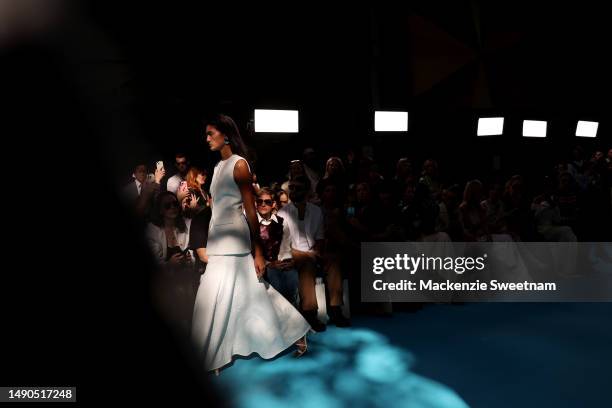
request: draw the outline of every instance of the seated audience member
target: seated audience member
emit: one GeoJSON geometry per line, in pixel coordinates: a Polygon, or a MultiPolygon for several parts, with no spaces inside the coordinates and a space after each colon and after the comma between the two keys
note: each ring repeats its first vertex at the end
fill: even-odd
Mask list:
{"type": "MultiPolygon", "coordinates": [[[[305,165],[303,161],[298,159],[299,160],[291,160],[289,167],[288,179],[281,185],[281,189],[285,191],[289,191],[289,183],[293,178],[302,176],[307,177],[305,165]]],[[[315,186],[309,177],[310,187],[307,196],[307,201],[315,203],[318,201],[316,195],[315,186]]],[[[291,202],[291,198],[289,196],[289,202],[291,202]]]]}
{"type": "Polygon", "coordinates": [[[494,183],[489,189],[488,198],[480,203],[486,212],[488,230],[492,233],[506,233],[506,226],[504,216],[502,197],[503,193],[503,186],[498,183],[494,183]]]}
{"type": "Polygon", "coordinates": [[[506,183],[502,200],[503,200],[504,217],[508,233],[512,236],[514,240],[520,240],[524,241],[537,240],[536,232],[534,226],[530,203],[529,202],[524,191],[523,178],[519,175],[514,175],[506,183]]]}
{"type": "Polygon", "coordinates": [[[276,192],[275,197],[276,207],[275,212],[279,211],[290,202],[289,197],[286,191],[281,189],[276,192]]]}
{"type": "Polygon", "coordinates": [[[395,175],[393,178],[393,182],[395,185],[395,193],[397,197],[402,197],[405,192],[406,186],[410,184],[414,184],[416,180],[415,181],[412,168],[412,164],[408,158],[404,157],[399,159],[396,165],[395,175]]]}
{"type": "Polygon", "coordinates": [[[185,334],[189,331],[192,312],[195,300],[197,277],[194,271],[192,254],[188,247],[189,241],[190,220],[182,217],[180,205],[175,195],[170,192],[162,192],[157,196],[146,232],[146,236],[153,255],[160,267],[160,272],[157,277],[154,289],[162,312],[185,334]]]}
{"type": "Polygon", "coordinates": [[[486,223],[484,221],[486,218],[486,214],[480,203],[481,203],[481,193],[482,185],[478,180],[474,180],[467,183],[464,192],[463,201],[459,207],[461,220],[464,232],[464,239],[467,241],[477,241],[484,237],[486,238],[488,234],[486,223]]]}
{"type": "Polygon", "coordinates": [[[345,163],[344,167],[347,180],[346,181],[348,185],[354,184],[357,182],[358,174],[358,165],[359,161],[355,152],[355,149],[351,148],[347,150],[345,157],[347,159],[343,162],[345,163]]]}
{"type": "Polygon", "coordinates": [[[547,179],[543,193],[535,197],[532,206],[534,213],[534,217],[538,233],[547,241],[556,242],[574,242],[578,240],[571,227],[564,225],[561,215],[559,207],[554,197],[553,190],[550,185],[552,183],[547,179]]]}
{"type": "Polygon", "coordinates": [[[317,155],[314,149],[310,147],[304,149],[302,157],[302,162],[304,167],[305,175],[309,178],[313,191],[316,187],[316,186],[320,179],[320,175],[319,170],[320,166],[317,159],[317,155]]]}
{"type": "Polygon", "coordinates": [[[403,210],[412,204],[414,199],[415,191],[415,184],[409,183],[404,185],[401,191],[399,204],[400,209],[403,210]]]}
{"type": "Polygon", "coordinates": [[[147,229],[147,236],[155,257],[161,264],[178,264],[191,259],[189,252],[186,252],[188,245],[188,237],[190,220],[183,217],[178,200],[174,194],[169,192],[162,192],[157,196],[153,210],[151,220],[147,229]]]}
{"type": "Polygon", "coordinates": [[[423,166],[422,175],[418,182],[423,183],[429,188],[429,190],[436,201],[437,200],[441,191],[441,185],[439,179],[439,175],[438,164],[435,160],[429,159],[424,162],[423,166]]]}
{"type": "Polygon", "coordinates": [[[358,182],[364,182],[368,184],[374,190],[384,181],[384,177],[380,174],[377,163],[369,156],[364,156],[360,159],[358,177],[358,182]]]}
{"type": "MultiPolygon", "coordinates": [[[[291,253],[295,265],[298,271],[299,281],[300,308],[304,316],[315,331],[325,331],[325,325],[317,319],[318,307],[315,290],[315,283],[317,268],[322,261],[324,238],[323,214],[320,208],[307,201],[307,195],[310,190],[310,180],[306,177],[300,176],[291,180],[289,187],[291,202],[278,213],[284,220],[289,230],[291,253]]],[[[342,296],[342,277],[336,269],[330,269],[327,273],[327,287],[330,297],[329,301],[330,305],[329,311],[330,321],[338,326],[347,326],[350,322],[341,314],[342,296]]]]}
{"type": "Polygon", "coordinates": [[[293,262],[291,259],[289,230],[283,218],[275,214],[276,203],[273,198],[273,191],[268,188],[262,188],[257,192],[256,205],[260,229],[260,236],[262,244],[264,258],[266,262],[266,278],[271,285],[289,301],[297,307],[298,287],[298,272],[293,266],[293,262]]]}
{"type": "Polygon", "coordinates": [[[603,152],[599,151],[594,157],[592,161],[585,166],[586,187],[581,202],[581,217],[577,224],[582,225],[581,240],[590,242],[597,241],[602,242],[609,241],[612,236],[612,228],[607,227],[612,224],[612,207],[610,201],[611,188],[607,176],[608,171],[603,152]]]}
{"type": "MultiPolygon", "coordinates": [[[[371,231],[370,227],[375,221],[375,217],[376,215],[373,206],[372,192],[369,184],[365,182],[360,182],[355,188],[354,195],[355,205],[347,208],[347,218],[353,234],[361,241],[368,241],[371,237],[371,231]]],[[[349,196],[352,199],[353,194],[351,190],[349,196]]]]}
{"type": "Polygon", "coordinates": [[[338,184],[346,184],[346,176],[344,166],[342,161],[339,157],[333,156],[327,160],[325,167],[325,173],[323,179],[328,179],[338,184]]]}
{"type": "Polygon", "coordinates": [[[565,172],[568,172],[568,166],[567,162],[563,161],[559,161],[561,162],[556,163],[554,169],[555,174],[558,175],[565,172]]]}
{"type": "Polygon", "coordinates": [[[597,151],[594,151],[592,156],[591,161],[596,162],[600,161],[601,160],[605,157],[603,151],[599,150],[595,150],[597,151]]]}
{"type": "Polygon", "coordinates": [[[556,193],[557,203],[559,207],[560,214],[565,224],[572,226],[575,226],[579,211],[579,191],[574,178],[568,171],[559,175],[556,193]]]}
{"type": "Polygon", "coordinates": [[[436,223],[436,231],[441,232],[445,232],[450,236],[453,241],[463,241],[463,228],[461,224],[459,212],[459,206],[461,202],[462,193],[459,185],[455,184],[446,189],[442,189],[439,205],[439,211],[436,223]]]}
{"type": "Polygon", "coordinates": [[[330,157],[326,163],[324,176],[319,182],[316,187],[317,196],[320,198],[323,191],[327,185],[332,184],[336,187],[336,192],[338,200],[344,201],[344,200],[348,186],[345,172],[343,164],[339,157],[330,157]]]}
{"type": "MultiPolygon", "coordinates": [[[[342,272],[359,271],[359,263],[358,263],[360,247],[359,242],[351,236],[345,214],[345,210],[343,201],[338,193],[339,188],[330,181],[325,181],[325,187],[321,192],[321,209],[323,213],[325,236],[325,246],[324,258],[325,272],[328,274],[343,276],[344,279],[348,279],[350,284],[353,277],[342,272]],[[339,271],[330,271],[330,269],[339,269],[339,271]]],[[[353,293],[353,289],[349,292],[353,293]]]]}
{"type": "Polygon", "coordinates": [[[166,187],[166,190],[176,194],[178,193],[179,186],[182,181],[185,181],[189,167],[189,162],[185,154],[181,153],[177,153],[175,156],[175,162],[174,164],[177,171],[173,176],[168,179],[166,187]]]}
{"type": "Polygon", "coordinates": [[[395,241],[405,241],[405,234],[401,224],[401,214],[396,197],[394,193],[394,185],[389,182],[383,182],[378,186],[377,193],[377,199],[373,206],[373,212],[375,215],[370,221],[369,229],[371,233],[371,240],[380,242],[395,241]]]}
{"type": "Polygon", "coordinates": [[[257,175],[254,173],[252,173],[252,183],[255,193],[257,193],[261,188],[261,187],[258,181],[257,175]]]}
{"type": "Polygon", "coordinates": [[[407,184],[404,188],[399,206],[401,217],[401,224],[403,228],[406,240],[410,241],[416,239],[416,230],[414,224],[415,219],[414,215],[415,203],[414,205],[415,195],[415,184],[407,184]]]}
{"type": "Polygon", "coordinates": [[[461,220],[463,227],[465,241],[493,241],[493,238],[488,228],[486,210],[482,205],[482,183],[477,180],[472,180],[466,184],[463,201],[459,207],[461,220]]]}
{"type": "Polygon", "coordinates": [[[583,167],[585,163],[584,156],[584,151],[580,146],[576,146],[572,152],[572,156],[568,164],[568,171],[575,180],[579,175],[583,173],[583,167]]]}
{"type": "MultiPolygon", "coordinates": [[[[424,237],[436,235],[435,227],[439,212],[439,205],[433,199],[428,187],[422,183],[417,183],[411,194],[412,196],[410,203],[402,208],[402,224],[404,228],[406,239],[414,241],[422,240],[424,237]]],[[[448,236],[444,233],[438,236],[448,236]]],[[[406,190],[410,190],[409,186],[406,190]]]]}

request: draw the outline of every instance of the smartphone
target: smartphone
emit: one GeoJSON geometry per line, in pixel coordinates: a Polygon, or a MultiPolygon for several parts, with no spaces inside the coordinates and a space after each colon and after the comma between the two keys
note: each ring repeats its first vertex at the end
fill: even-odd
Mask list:
{"type": "Polygon", "coordinates": [[[157,170],[161,170],[165,168],[164,167],[163,161],[157,161],[156,164],[156,168],[157,170]]]}
{"type": "Polygon", "coordinates": [[[352,207],[347,207],[347,216],[352,217],[356,216],[355,215],[355,207],[351,206],[352,207]]]}

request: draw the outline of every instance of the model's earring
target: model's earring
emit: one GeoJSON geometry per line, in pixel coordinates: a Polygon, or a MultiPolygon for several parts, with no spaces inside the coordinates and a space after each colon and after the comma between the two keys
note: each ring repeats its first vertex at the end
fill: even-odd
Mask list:
{"type": "Polygon", "coordinates": [[[230,143],[229,139],[226,135],[224,138],[224,143],[225,145],[229,145],[230,143]]]}

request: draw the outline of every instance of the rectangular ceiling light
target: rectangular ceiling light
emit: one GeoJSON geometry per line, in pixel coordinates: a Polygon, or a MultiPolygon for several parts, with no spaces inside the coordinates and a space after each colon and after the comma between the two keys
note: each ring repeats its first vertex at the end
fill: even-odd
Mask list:
{"type": "Polygon", "coordinates": [[[374,127],[376,132],[406,132],[408,129],[408,112],[377,111],[375,111],[374,122],[375,122],[374,127]]]}
{"type": "Polygon", "coordinates": [[[297,133],[299,128],[298,123],[298,110],[277,110],[255,109],[254,114],[254,118],[255,132],[272,133],[297,133]]]}
{"type": "Polygon", "coordinates": [[[592,137],[592,138],[596,137],[598,128],[598,122],[588,121],[578,121],[575,135],[578,137],[592,137]]]}
{"type": "Polygon", "coordinates": [[[479,118],[477,130],[477,136],[485,136],[502,135],[503,133],[504,117],[491,117],[489,118],[479,118]]]}
{"type": "Polygon", "coordinates": [[[542,138],[546,137],[547,131],[547,121],[525,120],[523,122],[523,137],[538,137],[542,138]]]}

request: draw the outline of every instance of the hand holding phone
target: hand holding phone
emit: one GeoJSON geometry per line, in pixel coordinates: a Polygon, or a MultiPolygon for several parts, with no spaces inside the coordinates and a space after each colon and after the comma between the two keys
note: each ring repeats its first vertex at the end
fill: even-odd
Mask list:
{"type": "Polygon", "coordinates": [[[162,161],[158,161],[157,163],[156,161],[156,168],[154,177],[154,181],[159,184],[161,180],[165,175],[165,170],[162,161]]]}

